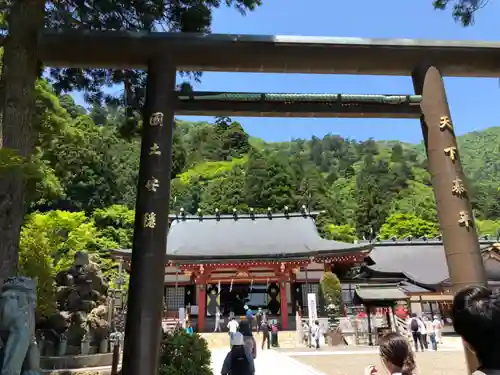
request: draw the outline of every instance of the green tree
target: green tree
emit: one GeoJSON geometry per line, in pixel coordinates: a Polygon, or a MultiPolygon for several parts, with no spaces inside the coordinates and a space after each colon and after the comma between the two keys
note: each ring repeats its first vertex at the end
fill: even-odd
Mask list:
{"type": "Polygon", "coordinates": [[[104,238],[116,244],[116,248],[128,249],[132,249],[133,233],[135,217],[135,212],[127,207],[122,205],[113,205],[103,209],[98,209],[94,211],[92,217],[97,228],[99,237],[104,238]]]}
{"type": "Polygon", "coordinates": [[[485,6],[488,2],[488,0],[434,0],[433,3],[434,8],[440,10],[444,10],[451,6],[452,10],[452,15],[455,21],[461,22],[463,26],[471,26],[474,22],[474,16],[475,12],[485,6]]]}
{"type": "Polygon", "coordinates": [[[55,308],[54,277],[58,272],[69,267],[72,263],[74,255],[77,251],[88,251],[92,254],[96,254],[96,245],[97,231],[92,222],[88,221],[87,217],[82,213],[73,213],[62,211],[53,211],[46,214],[40,214],[36,213],[29,216],[22,231],[20,247],[20,274],[38,279],[39,312],[43,314],[50,313],[55,308]]]}
{"type": "Polygon", "coordinates": [[[356,229],[348,225],[341,225],[327,224],[323,230],[324,235],[326,239],[334,240],[340,242],[353,243],[357,240],[356,233],[356,229]]]}
{"type": "Polygon", "coordinates": [[[439,229],[436,223],[424,220],[412,214],[393,214],[387,218],[387,219],[381,228],[379,235],[381,239],[388,239],[392,238],[403,239],[409,237],[419,238],[422,237],[432,238],[439,235],[439,229]]]}
{"type": "Polygon", "coordinates": [[[325,272],[322,276],[320,281],[320,285],[322,294],[325,301],[325,309],[327,313],[328,317],[329,327],[331,329],[338,327],[339,323],[339,317],[341,313],[342,299],[342,289],[341,284],[338,278],[334,273],[330,272],[325,272]]]}
{"type": "Polygon", "coordinates": [[[389,171],[387,164],[380,161],[376,161],[370,153],[365,158],[364,165],[356,179],[356,214],[357,232],[358,236],[366,238],[371,238],[377,233],[387,217],[388,211],[388,195],[386,183],[386,179],[389,171]]]}

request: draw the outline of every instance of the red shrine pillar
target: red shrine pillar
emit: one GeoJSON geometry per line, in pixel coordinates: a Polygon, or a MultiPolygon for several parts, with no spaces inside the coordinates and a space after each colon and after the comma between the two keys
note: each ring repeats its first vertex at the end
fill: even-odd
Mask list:
{"type": "Polygon", "coordinates": [[[198,315],[198,321],[197,326],[198,328],[198,332],[204,332],[205,326],[206,308],[207,304],[206,291],[206,286],[204,282],[202,283],[204,284],[197,284],[197,293],[198,315]]]}
{"type": "Polygon", "coordinates": [[[286,289],[287,283],[288,282],[282,281],[280,283],[280,301],[281,323],[283,331],[288,329],[288,305],[286,289]]]}

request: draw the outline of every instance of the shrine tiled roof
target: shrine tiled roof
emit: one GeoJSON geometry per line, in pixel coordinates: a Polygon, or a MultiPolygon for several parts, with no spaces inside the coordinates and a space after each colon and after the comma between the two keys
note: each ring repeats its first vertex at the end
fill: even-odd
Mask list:
{"type": "MultiPolygon", "coordinates": [[[[260,261],[281,260],[297,261],[315,258],[343,257],[356,256],[358,261],[362,261],[372,247],[370,243],[355,244],[339,242],[322,238],[318,232],[315,222],[315,218],[319,213],[304,212],[300,213],[270,213],[258,214],[251,213],[218,214],[209,216],[180,214],[170,216],[171,224],[169,231],[166,251],[168,261],[182,261],[186,263],[199,263],[256,260],[260,261]]],[[[130,250],[114,250],[115,254],[125,255],[130,254],[130,250]]]]}
{"type": "MultiPolygon", "coordinates": [[[[448,282],[449,276],[443,244],[441,238],[433,239],[424,239],[414,239],[375,241],[363,241],[360,243],[371,243],[373,248],[368,257],[369,262],[368,269],[383,274],[402,274],[407,278],[421,285],[426,285],[430,286],[448,282]]],[[[489,262],[485,259],[485,266],[489,280],[500,280],[500,262],[496,261],[489,262]]],[[[497,241],[495,238],[491,238],[485,237],[480,240],[480,245],[483,252],[489,251],[497,241]]]]}
{"type": "Polygon", "coordinates": [[[318,256],[333,256],[349,254],[371,249],[372,245],[368,243],[358,244],[344,243],[321,238],[316,227],[314,213],[285,213],[278,214],[274,213],[262,214],[243,214],[202,216],[198,215],[179,215],[171,216],[172,224],[168,235],[167,254],[169,259],[181,260],[200,259],[206,258],[224,260],[253,259],[292,259],[308,258],[318,256]]]}

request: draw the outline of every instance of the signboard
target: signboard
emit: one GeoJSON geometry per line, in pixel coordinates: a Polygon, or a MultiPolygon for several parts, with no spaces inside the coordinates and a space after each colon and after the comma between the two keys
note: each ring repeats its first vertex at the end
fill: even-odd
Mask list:
{"type": "Polygon", "coordinates": [[[314,293],[308,293],[307,296],[308,303],[308,307],[309,327],[313,327],[315,321],[318,319],[317,308],[316,294],[314,293]]]}

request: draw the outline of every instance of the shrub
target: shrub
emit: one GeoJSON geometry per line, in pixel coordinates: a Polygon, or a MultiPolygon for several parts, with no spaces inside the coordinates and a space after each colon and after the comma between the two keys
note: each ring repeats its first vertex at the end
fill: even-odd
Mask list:
{"type": "Polygon", "coordinates": [[[192,335],[187,334],[183,329],[179,328],[171,332],[166,333],[163,338],[160,356],[160,364],[159,375],[213,375],[211,367],[211,354],[207,344],[206,340],[196,333],[192,335]]]}

